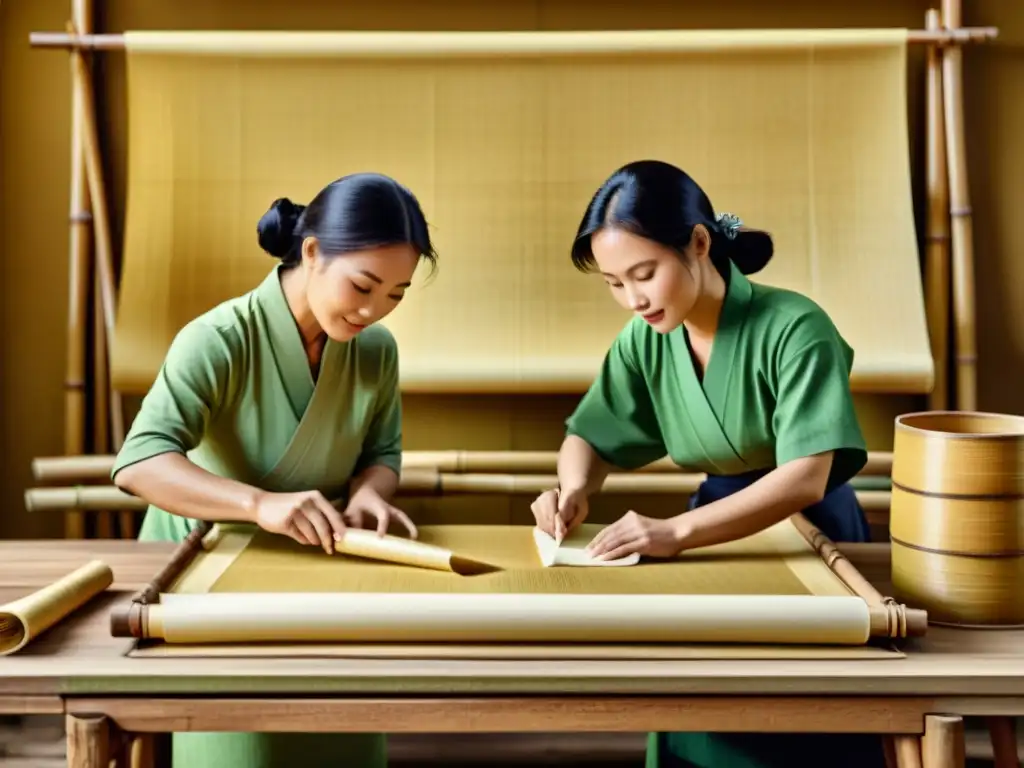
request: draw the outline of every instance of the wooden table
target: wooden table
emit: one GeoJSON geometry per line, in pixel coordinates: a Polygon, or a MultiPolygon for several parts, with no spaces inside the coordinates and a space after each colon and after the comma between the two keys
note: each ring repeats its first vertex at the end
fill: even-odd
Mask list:
{"type": "MultiPolygon", "coordinates": [[[[168,558],[173,545],[127,541],[20,541],[0,543],[0,604],[52,582],[96,556],[110,564],[116,579],[112,589],[17,655],[0,659],[0,714],[58,713],[67,716],[68,764],[77,768],[105,768],[129,736],[192,730],[239,731],[330,731],[429,733],[511,732],[780,731],[823,732],[865,731],[892,736],[893,762],[902,767],[944,768],[963,765],[963,719],[969,716],[994,717],[996,764],[1014,749],[1008,717],[1024,715],[1024,631],[967,631],[931,627],[927,637],[909,647],[906,659],[869,661],[449,661],[309,659],[126,659],[127,641],[109,636],[109,609],[147,582],[168,558]]],[[[843,545],[843,549],[863,574],[888,593],[888,545],[843,545]]]]}

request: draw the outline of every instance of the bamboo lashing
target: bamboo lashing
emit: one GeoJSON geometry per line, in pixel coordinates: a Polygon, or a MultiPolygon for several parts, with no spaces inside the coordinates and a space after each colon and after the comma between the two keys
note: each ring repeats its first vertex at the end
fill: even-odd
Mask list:
{"type": "Polygon", "coordinates": [[[896,422],[891,518],[892,580],[895,591],[911,604],[928,609],[934,623],[979,626],[1024,626],[1024,416],[968,412],[926,412],[901,415],[896,422]]]}
{"type": "MultiPolygon", "coordinates": [[[[498,451],[438,450],[434,451],[405,451],[402,457],[403,469],[433,469],[446,473],[501,473],[524,474],[536,473],[551,474],[557,471],[558,451],[498,451]]],[[[42,457],[32,461],[33,477],[40,482],[85,482],[95,480],[108,482],[114,465],[115,455],[100,456],[42,457]]],[[[887,477],[891,471],[891,452],[869,452],[867,463],[858,475],[865,477],[887,477]]],[[[636,470],[641,473],[676,473],[688,471],[666,457],[636,470]]]]}
{"type": "MultiPolygon", "coordinates": [[[[973,250],[973,224],[968,183],[963,101],[962,50],[957,46],[950,46],[942,50],[942,79],[947,161],[949,180],[949,200],[951,221],[953,268],[953,311],[956,345],[956,406],[959,411],[974,411],[977,406],[974,255],[973,250]]],[[[961,5],[959,0],[942,0],[942,20],[946,30],[955,30],[961,27],[961,5]]]]}
{"type": "Polygon", "coordinates": [[[19,651],[47,630],[113,584],[113,574],[109,566],[97,559],[84,565],[55,582],[19,599],[0,606],[0,655],[5,656],[19,651]]]}
{"type": "MultiPolygon", "coordinates": [[[[458,495],[537,495],[557,486],[557,475],[469,474],[444,473],[429,469],[403,471],[397,497],[422,497],[458,495]]],[[[92,509],[103,508],[145,510],[148,504],[140,498],[111,485],[78,486],[33,488],[24,492],[27,511],[49,511],[73,508],[92,509]]],[[[599,493],[606,495],[650,494],[655,495],[688,495],[696,491],[705,476],[697,474],[646,474],[610,473],[599,493]]],[[[890,492],[875,490],[856,490],[856,497],[865,511],[888,509],[890,492]]]]}
{"type": "MultiPolygon", "coordinates": [[[[118,51],[125,49],[125,36],[121,34],[83,34],[77,35],[43,32],[32,32],[28,38],[32,47],[47,48],[80,48],[94,50],[118,51]]],[[[979,27],[962,27],[954,29],[941,29],[907,30],[908,43],[946,46],[989,41],[997,38],[998,30],[995,26],[979,27]]],[[[470,54],[494,49],[486,47],[497,39],[509,40],[509,35],[527,35],[536,39],[539,33],[473,33],[473,47],[464,43],[461,50],[453,47],[459,33],[434,33],[435,47],[447,46],[445,55],[456,53],[470,54]]],[[[536,51],[547,54],[558,51],[557,44],[570,39],[569,35],[584,34],[589,38],[598,41],[600,37],[589,33],[544,33],[554,49],[536,51]]],[[[858,30],[838,30],[835,34],[836,39],[857,39],[858,30]]],[[[381,33],[395,37],[405,33],[381,33]]],[[[408,48],[402,47],[402,55],[408,54],[408,48]]],[[[584,52],[594,52],[593,46],[584,52]]],[[[596,41],[592,46],[601,45],[596,41]]]]}

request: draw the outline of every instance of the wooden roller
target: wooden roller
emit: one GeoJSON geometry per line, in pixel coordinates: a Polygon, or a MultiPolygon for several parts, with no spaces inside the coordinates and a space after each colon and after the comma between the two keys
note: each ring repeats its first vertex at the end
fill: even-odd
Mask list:
{"type": "Polygon", "coordinates": [[[937,411],[902,415],[896,419],[890,519],[893,587],[899,597],[910,605],[926,608],[932,623],[979,626],[1012,626],[1024,624],[1024,417],[989,413],[937,411]]]}

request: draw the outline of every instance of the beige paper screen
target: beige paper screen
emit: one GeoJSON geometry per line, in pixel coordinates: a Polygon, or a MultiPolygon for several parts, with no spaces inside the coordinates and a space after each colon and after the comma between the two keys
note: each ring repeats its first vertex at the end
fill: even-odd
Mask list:
{"type": "Polygon", "coordinates": [[[628,319],[599,278],[575,272],[567,254],[589,197],[612,170],[634,159],[657,158],[682,166],[705,188],[717,209],[738,214],[746,224],[773,232],[777,257],[756,279],[805,292],[824,306],[856,351],[853,385],[859,390],[927,391],[932,374],[911,202],[905,87],[905,31],[435,34],[128,33],[129,165],[124,269],[112,363],[115,386],[138,393],[148,388],[176,331],[196,314],[254,287],[275,263],[257,246],[255,224],[276,197],[306,202],[325,184],[346,173],[369,170],[390,174],[412,189],[425,209],[440,256],[440,271],[424,285],[425,269],[401,306],[385,322],[399,340],[405,391],[580,391],[591,381],[612,338],[628,319]]]}

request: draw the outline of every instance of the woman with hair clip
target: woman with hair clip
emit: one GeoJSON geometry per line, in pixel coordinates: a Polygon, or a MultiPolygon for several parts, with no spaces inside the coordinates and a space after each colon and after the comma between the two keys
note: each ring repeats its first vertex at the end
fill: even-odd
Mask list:
{"type": "MultiPolygon", "coordinates": [[[[557,462],[558,487],[539,496],[531,507],[539,527],[558,539],[587,519],[589,496],[599,491],[611,467],[632,471],[667,455],[677,464],[708,473],[684,512],[663,520],[631,511],[601,531],[588,546],[592,556],[613,559],[634,553],[657,558],[750,536],[799,511],[835,542],[867,542],[869,527],[849,482],[867,462],[867,451],[854,408],[849,382],[853,353],[824,311],[809,298],[788,290],[752,283],[746,276],[762,270],[774,253],[770,235],[743,227],[735,216],[716,213],[708,197],[688,174],[665,162],[641,161],[620,168],[600,187],[587,208],[572,249],[572,261],[580,271],[599,271],[617,303],[634,314],[611,345],[598,375],[570,418],[557,462]]],[[[817,741],[827,745],[830,766],[883,766],[882,740],[872,736],[764,734],[651,734],[647,766],[719,768],[730,766],[802,766],[819,754],[817,741]]]]}
{"type": "MultiPolygon", "coordinates": [[[[421,259],[436,262],[424,216],[413,194],[390,178],[376,174],[356,174],[338,179],[321,190],[306,207],[279,198],[258,221],[258,244],[279,262],[252,291],[227,301],[186,324],[174,338],[158,376],[144,399],[111,473],[115,484],[149,503],[139,539],[181,541],[199,520],[244,522],[330,552],[347,527],[373,527],[383,534],[394,522],[411,536],[418,534],[410,518],[391,504],[401,469],[402,420],[396,343],[388,330],[377,324],[401,302],[421,259]]],[[[378,768],[387,764],[384,735],[182,733],[173,737],[173,764],[182,768],[258,768],[274,766],[378,768]]]]}

